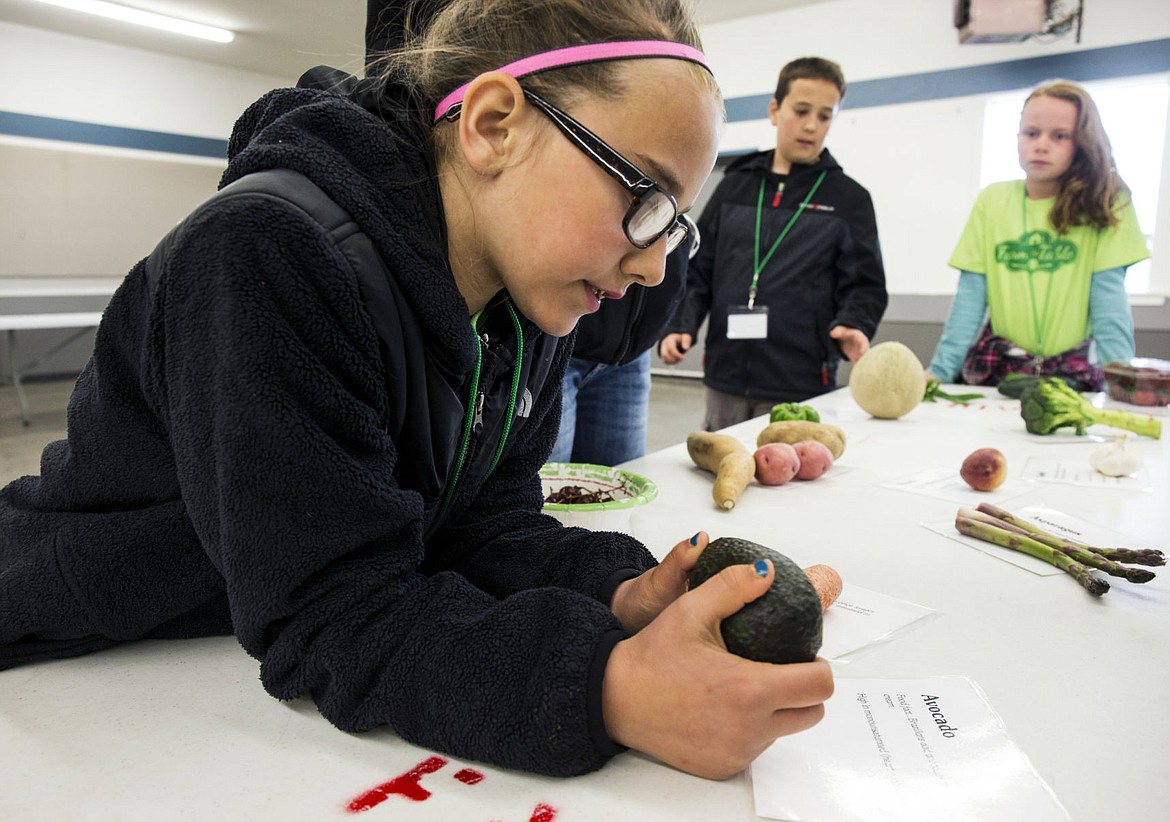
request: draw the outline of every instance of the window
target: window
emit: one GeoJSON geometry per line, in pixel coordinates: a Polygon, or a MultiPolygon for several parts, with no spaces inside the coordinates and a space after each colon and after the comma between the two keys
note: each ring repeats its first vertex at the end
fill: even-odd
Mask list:
{"type": "MultiPolygon", "coordinates": [[[[1170,105],[1170,79],[1159,77],[1082,83],[1096,102],[1112,146],[1119,173],[1131,190],[1139,222],[1154,254],[1153,236],[1159,203],[1168,109],[1170,105]]],[[[985,113],[980,188],[998,180],[1019,179],[1021,175],[1014,136],[1018,130],[1020,112],[1029,89],[989,98],[985,113]]],[[[1129,268],[1126,278],[1126,289],[1131,295],[1170,291],[1170,282],[1152,283],[1151,262],[1147,260],[1129,268]]]]}

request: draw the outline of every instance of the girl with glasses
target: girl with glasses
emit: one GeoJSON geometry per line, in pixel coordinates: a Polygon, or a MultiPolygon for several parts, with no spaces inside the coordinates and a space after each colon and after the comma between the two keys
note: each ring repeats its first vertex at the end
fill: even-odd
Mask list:
{"type": "Polygon", "coordinates": [[[561,380],[576,319],[634,285],[660,282],[668,247],[687,240],[683,219],[714,162],[722,105],[687,8],[671,0],[454,0],[424,26],[417,20],[378,78],[271,92],[243,113],[231,137],[225,184],[133,268],[106,311],[93,354],[71,398],[68,439],[46,447],[40,477],[24,477],[0,491],[0,668],[90,652],[128,640],[231,633],[259,663],[262,685],[279,700],[311,695],[324,717],[348,732],[388,725],[407,741],[463,758],[556,776],[591,771],[628,746],[696,774],[722,779],[740,770],[775,739],[818,722],[833,685],[827,662],[774,666],[733,657],[721,645],[719,621],[768,589],[772,567],[726,569],[722,582],[685,592],[685,579],[708,540],[702,533],[678,542],[659,565],[643,545],[624,535],[564,528],[543,513],[539,471],[556,437],[561,380]]]}

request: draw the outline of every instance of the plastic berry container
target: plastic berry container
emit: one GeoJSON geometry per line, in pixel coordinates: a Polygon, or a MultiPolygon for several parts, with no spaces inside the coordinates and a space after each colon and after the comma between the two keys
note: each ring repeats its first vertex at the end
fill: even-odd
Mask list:
{"type": "Polygon", "coordinates": [[[1103,368],[1108,394],[1112,399],[1140,406],[1170,406],[1170,361],[1161,359],[1145,358],[1135,358],[1122,362],[1111,362],[1103,368]]]}

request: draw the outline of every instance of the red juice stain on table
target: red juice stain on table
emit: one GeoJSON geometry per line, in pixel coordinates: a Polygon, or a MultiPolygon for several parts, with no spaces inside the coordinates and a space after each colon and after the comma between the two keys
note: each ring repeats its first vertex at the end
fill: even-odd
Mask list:
{"type": "Polygon", "coordinates": [[[481,772],[468,768],[461,770],[454,775],[455,779],[467,785],[474,785],[482,782],[485,777],[481,772]]]}
{"type": "MultiPolygon", "coordinates": [[[[434,756],[425,760],[410,770],[364,793],[353,800],[346,806],[349,813],[358,813],[370,810],[394,795],[400,795],[416,802],[426,801],[432,793],[421,786],[421,777],[439,770],[448,764],[445,758],[434,756]]],[[[556,808],[544,803],[538,803],[530,817],[529,822],[554,822],[558,812],[556,808]]],[[[486,778],[483,773],[471,768],[464,768],[454,774],[454,779],[466,785],[477,785],[486,778]]]]}
{"type": "Polygon", "coordinates": [[[350,802],[346,809],[353,813],[364,812],[380,804],[392,795],[401,795],[413,801],[424,801],[430,797],[430,792],[423,788],[420,783],[421,777],[439,770],[447,765],[447,760],[437,756],[428,758],[412,769],[368,791],[350,802]]]}

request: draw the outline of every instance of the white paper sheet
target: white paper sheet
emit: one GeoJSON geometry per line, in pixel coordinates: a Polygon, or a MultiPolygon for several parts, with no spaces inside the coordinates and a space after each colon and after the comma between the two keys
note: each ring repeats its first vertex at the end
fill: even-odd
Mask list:
{"type": "Polygon", "coordinates": [[[767,818],[799,822],[1063,822],[1070,816],[1012,739],[976,685],[967,677],[933,677],[918,679],[837,679],[835,694],[826,705],[825,719],[808,731],[780,738],[751,765],[756,814],[767,818]]]}
{"type": "MultiPolygon", "coordinates": [[[[1121,547],[1137,549],[1148,548],[1166,550],[1164,546],[1151,544],[1085,521],[1042,505],[1035,505],[1009,511],[1015,516],[1039,526],[1050,532],[1084,544],[1100,547],[1121,547]]],[[[924,527],[950,539],[976,549],[1039,575],[1056,575],[1064,572],[1048,563],[1020,552],[1004,548],[960,533],[956,530],[953,519],[945,522],[921,523],[924,527]]]]}
{"type": "Polygon", "coordinates": [[[823,627],[823,644],[819,654],[826,659],[837,660],[849,653],[887,639],[899,630],[922,618],[934,613],[932,609],[846,583],[838,599],[824,614],[823,627]]]}
{"type": "Polygon", "coordinates": [[[1129,476],[1115,477],[1104,476],[1092,468],[1086,459],[1074,461],[1051,458],[1028,457],[1022,478],[1027,481],[1070,484],[1091,487],[1104,487],[1146,492],[1153,491],[1147,470],[1143,468],[1129,476]]]}
{"type": "MultiPolygon", "coordinates": [[[[1041,576],[1049,576],[1063,574],[1062,570],[1038,558],[962,534],[955,529],[954,519],[948,521],[929,523],[921,523],[924,527],[949,539],[980,551],[993,557],[1041,576]]],[[[1022,512],[1012,512],[1019,516],[1023,517],[1022,512]]]]}
{"type": "Polygon", "coordinates": [[[966,484],[959,475],[958,470],[951,468],[934,468],[913,475],[881,483],[879,487],[890,488],[952,501],[962,505],[975,506],[981,502],[992,502],[999,504],[1011,497],[1033,490],[1028,484],[1018,479],[1007,479],[996,491],[986,492],[976,491],[966,484]]]}

